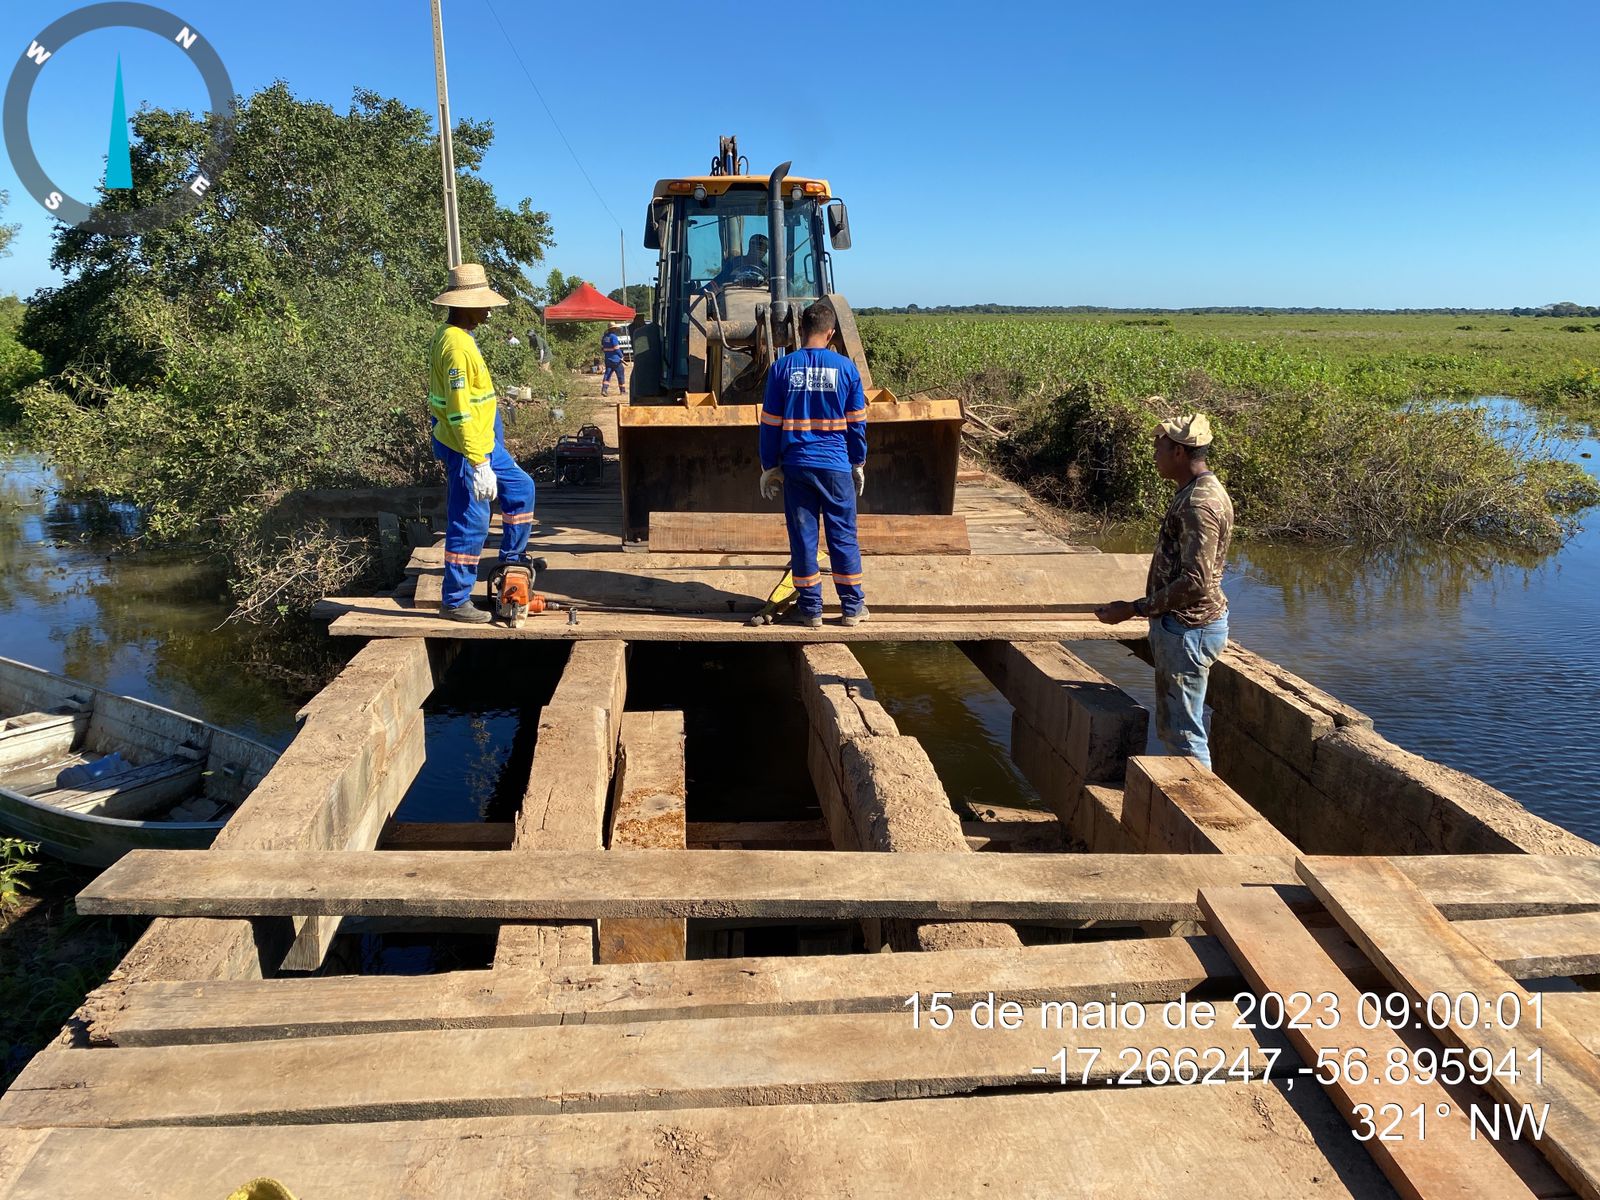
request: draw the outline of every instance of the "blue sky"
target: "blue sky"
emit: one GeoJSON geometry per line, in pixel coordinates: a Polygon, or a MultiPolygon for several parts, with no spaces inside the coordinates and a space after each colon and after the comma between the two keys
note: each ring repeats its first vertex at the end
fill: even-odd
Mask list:
{"type": "MultiPolygon", "coordinates": [[[[1483,3],[1201,4],[958,4],[942,0],[785,6],[786,19],[757,4],[529,3],[524,0],[444,0],[454,113],[493,121],[498,135],[485,172],[505,203],[526,196],[551,215],[557,242],[548,264],[615,288],[620,220],[633,282],[648,278],[654,258],[639,242],[652,180],[705,168],[721,133],[735,133],[756,171],[791,157],[796,172],[825,175],[850,205],[855,247],[836,263],[839,286],[855,304],[974,303],[1149,305],[1503,306],[1600,301],[1600,123],[1595,120],[1593,49],[1600,36],[1600,5],[1562,0],[1533,6],[1483,3]],[[492,3],[599,192],[590,189],[514,58],[488,6],[492,3]]],[[[244,94],[283,77],[299,95],[346,107],[357,85],[434,107],[428,0],[172,0],[166,5],[215,43],[244,94]]],[[[30,130],[47,172],[86,195],[102,169],[116,56],[122,54],[129,105],[202,107],[204,90],[177,50],[132,30],[80,38],[41,73],[30,130]]],[[[8,161],[0,161],[0,186],[12,192],[4,220],[22,224],[12,257],[0,261],[0,292],[47,285],[52,219],[21,191],[8,161]]],[[[0,15],[0,41],[20,54],[42,26],[79,5],[58,0],[10,1],[0,15]]]]}

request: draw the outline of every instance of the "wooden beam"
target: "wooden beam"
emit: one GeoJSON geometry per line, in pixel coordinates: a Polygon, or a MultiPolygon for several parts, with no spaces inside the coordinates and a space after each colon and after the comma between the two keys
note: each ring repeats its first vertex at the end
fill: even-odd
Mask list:
{"type": "Polygon", "coordinates": [[[484,850],[495,851],[511,849],[514,837],[515,823],[510,821],[488,822],[399,822],[391,820],[385,824],[377,848],[387,850],[484,850]]]}
{"type": "MultiPolygon", "coordinates": [[[[528,783],[516,821],[512,852],[525,872],[536,860],[525,856],[556,850],[598,850],[604,846],[604,816],[612,779],[626,690],[626,646],[619,641],[574,644],[550,703],[542,709],[528,783]]],[[[545,924],[503,927],[496,943],[495,969],[547,969],[558,964],[581,964],[594,962],[594,925],[588,922],[557,927],[545,924]]]]}
{"type": "MultiPolygon", "coordinates": [[[[335,850],[360,849],[374,845],[378,830],[409,787],[424,759],[420,707],[457,651],[453,643],[421,643],[363,646],[333,681],[302,709],[300,730],[271,771],[218,834],[213,849],[335,850]]],[[[157,921],[152,925],[114,971],[112,980],[250,978],[275,969],[293,942],[293,930],[267,930],[243,921],[157,921]]],[[[337,924],[334,920],[297,921],[305,960],[318,959],[337,924]]]]}
{"type": "Polygon", "coordinates": [[[1136,700],[1098,671],[1061,646],[1047,643],[1009,644],[1003,641],[965,643],[960,648],[1016,710],[1016,715],[1038,733],[1069,766],[1080,782],[1114,782],[1123,779],[1125,760],[1145,749],[1149,714],[1136,700]]]}
{"type": "MultiPolygon", "coordinates": [[[[1193,1043],[1194,1031],[1151,1020],[1139,1029],[1082,1029],[1034,1020],[1002,1033],[976,1028],[965,1014],[946,1031],[914,1028],[906,1012],[880,1014],[718,1018],[670,1022],[447,1030],[171,1047],[80,1050],[36,1056],[0,1101],[0,1124],[25,1128],[318,1123],[465,1116],[845,1102],[966,1093],[981,1088],[1038,1087],[1053,1055],[1066,1047],[1074,1085],[1112,1083],[1126,1068],[1125,1051],[1162,1057],[1193,1043]]],[[[1238,1009],[1223,1001],[1205,1040],[1232,1060],[1245,1053],[1253,1074],[1284,1072],[1287,1055],[1274,1066],[1252,1033],[1237,1027],[1238,1009]]]]}
{"type": "MultiPolygon", "coordinates": [[[[93,1034],[96,1041],[128,1046],[273,1039],[426,1029],[694,1019],[703,1017],[903,1011],[907,995],[944,990],[958,1008],[990,993],[1026,1004],[1048,999],[1094,1001],[1115,992],[1121,1000],[1146,1003],[1171,999],[1202,986],[1237,987],[1244,979],[1219,942],[1207,936],[1087,942],[1008,949],[938,950],[915,954],[749,958],[553,969],[548,975],[470,971],[414,977],[367,977],[132,984],[106,1006],[93,1034]]],[[[1600,1053],[1600,993],[1548,994],[1548,1009],[1600,1053]]],[[[1330,940],[1323,951],[1342,967],[1372,967],[1342,936],[1330,940]]],[[[1472,936],[1494,922],[1466,922],[1457,926],[1472,936]]]]}
{"type": "MultiPolygon", "coordinates": [[[[649,514],[649,552],[654,553],[768,554],[788,556],[789,548],[786,523],[782,513],[663,512],[649,514]]],[[[861,552],[866,555],[971,555],[966,517],[958,515],[902,515],[860,514],[856,523],[861,552]]]]}
{"type": "MultiPolygon", "coordinates": [[[[959,819],[930,759],[917,739],[901,736],[895,722],[878,701],[864,669],[847,647],[833,645],[800,647],[794,654],[798,683],[811,726],[811,749],[808,764],[836,849],[888,852],[969,850],[959,819]]],[[[893,949],[909,951],[1021,945],[1016,930],[996,923],[896,922],[866,926],[868,948],[887,942],[893,949]]]]}
{"type": "MultiPolygon", "coordinates": [[[[608,917],[748,917],[850,919],[873,916],[931,920],[1094,919],[1129,921],[1198,919],[1197,890],[1205,885],[1292,885],[1295,867],[1287,858],[1234,855],[974,855],[969,852],[884,854],[762,851],[546,851],[535,860],[470,852],[134,851],[93,881],[78,897],[79,911],[92,915],[269,916],[301,913],[478,917],[507,921],[586,920],[608,917]]],[[[1390,859],[1452,918],[1600,910],[1600,860],[1522,855],[1487,855],[1390,859]]]]}
{"type": "Polygon", "coordinates": [[[1128,759],[1122,820],[1135,844],[1150,852],[1294,855],[1298,849],[1224,782],[1195,759],[1183,756],[1136,756],[1128,759]]]}
{"type": "Polygon", "coordinates": [[[712,848],[727,845],[733,848],[759,849],[780,848],[829,849],[831,844],[826,824],[821,820],[757,821],[687,822],[686,843],[693,848],[712,848]]]}
{"type": "Polygon", "coordinates": [[[1303,859],[1297,868],[1305,881],[1396,988],[1419,1004],[1438,992],[1451,999],[1448,1023],[1438,1032],[1442,1040],[1470,1051],[1485,1049],[1497,1064],[1511,1054],[1520,1070],[1516,1077],[1497,1069],[1487,1087],[1508,1106],[1516,1106],[1536,1120],[1549,1116],[1538,1145],[1559,1173],[1586,1200],[1600,1198],[1600,1062],[1558,1021],[1537,1018],[1531,995],[1451,925],[1408,877],[1388,861],[1366,858],[1303,859]],[[1501,997],[1515,997],[1520,1019],[1514,1029],[1494,1019],[1501,997]],[[1479,1007],[1465,1020],[1453,1000],[1472,995],[1479,1007]]]}
{"type": "MultiPolygon", "coordinates": [[[[881,556],[863,574],[874,614],[901,612],[983,613],[988,611],[1091,615],[1106,595],[1133,594],[1143,585],[1149,566],[1148,556],[1124,554],[1061,555],[881,556]]],[[[635,554],[622,552],[544,553],[547,565],[538,575],[537,588],[549,598],[578,605],[623,606],[677,613],[753,613],[760,608],[784,572],[786,561],[770,558],[740,563],[739,556],[635,554]]],[[[430,573],[419,576],[418,601],[436,599],[429,590],[441,576],[430,573]]],[[[493,561],[498,551],[484,550],[485,557],[493,561]]]]}
{"type": "Polygon", "coordinates": [[[1510,917],[1498,920],[1458,923],[1458,929],[1508,973],[1520,979],[1572,976],[1600,973],[1600,911],[1546,916],[1510,917]]]}
{"type": "Polygon", "coordinates": [[[1304,1063],[1321,1064],[1330,1056],[1334,1069],[1317,1079],[1358,1137],[1392,1104],[1407,1114],[1420,1107],[1428,1116],[1426,1135],[1389,1140],[1370,1136],[1363,1143],[1398,1192],[1408,1200],[1476,1200],[1483,1197],[1532,1197],[1536,1186],[1543,1195],[1560,1188],[1545,1162],[1524,1150],[1516,1171],[1491,1140],[1474,1138],[1465,1103],[1486,1098],[1476,1089],[1450,1094],[1436,1079],[1391,1081],[1373,1067],[1422,1048],[1437,1053],[1438,1046],[1418,1036],[1410,1046],[1390,1028],[1364,1029],[1356,1017],[1363,995],[1275,893],[1263,888],[1206,888],[1199,894],[1207,921],[1258,996],[1314,996],[1318,1009],[1306,1019],[1286,1021],[1286,1035],[1304,1063]],[[1359,1064],[1344,1069],[1359,1054],[1359,1064]]]}
{"type": "Polygon", "coordinates": [[[776,1196],[1047,1196],[1062,1200],[1181,1195],[1202,1200],[1280,1200],[1284,1195],[1330,1200],[1374,1196],[1384,1183],[1325,1104],[1303,1088],[1286,1098],[1268,1083],[1221,1088],[1123,1088],[874,1103],[384,1122],[322,1126],[20,1131],[10,1136],[30,1139],[13,1200],[103,1200],[110,1178],[126,1194],[174,1200],[219,1200],[253,1171],[278,1176],[297,1196],[365,1200],[420,1200],[443,1196],[530,1198],[749,1196],[754,1179],[776,1196]]]}
{"type": "MultiPolygon", "coordinates": [[[[608,844],[611,849],[686,849],[686,774],[684,720],[682,712],[654,711],[625,713],[622,717],[616,788],[608,844]]],[[[621,918],[598,921],[597,962],[610,964],[679,961],[686,955],[686,921],[680,919],[621,918]]]]}
{"type": "MultiPolygon", "coordinates": [[[[1136,620],[1113,626],[1102,624],[1086,612],[1020,612],[879,614],[875,608],[872,622],[848,629],[830,621],[819,630],[784,624],[756,628],[748,626],[745,613],[728,613],[726,607],[696,615],[584,611],[584,601],[578,601],[579,623],[572,625],[563,611],[530,618],[520,629],[497,625],[467,625],[440,617],[436,607],[423,604],[420,595],[415,605],[386,597],[332,597],[319,602],[313,615],[331,621],[330,634],[382,639],[395,638],[550,640],[608,640],[727,643],[780,642],[785,643],[1002,640],[1013,642],[1142,639],[1148,623],[1136,620]]],[[[782,563],[768,580],[762,599],[781,574],[782,563]]],[[[1074,560],[1088,556],[1059,556],[1074,560]]]]}

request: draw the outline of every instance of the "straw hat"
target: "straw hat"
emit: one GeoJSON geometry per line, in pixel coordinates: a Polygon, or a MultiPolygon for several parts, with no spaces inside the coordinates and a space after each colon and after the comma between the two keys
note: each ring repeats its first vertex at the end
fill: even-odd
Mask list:
{"type": "Polygon", "coordinates": [[[464,263],[449,269],[449,289],[434,298],[433,304],[454,308],[484,308],[504,306],[509,302],[490,287],[484,267],[476,263],[464,263]]]}

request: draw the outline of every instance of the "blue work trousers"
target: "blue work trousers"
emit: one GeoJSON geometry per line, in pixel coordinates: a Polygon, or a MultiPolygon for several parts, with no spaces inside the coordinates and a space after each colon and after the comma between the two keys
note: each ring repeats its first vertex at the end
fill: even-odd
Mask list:
{"type": "Polygon", "coordinates": [[[1212,765],[1204,719],[1204,701],[1210,668],[1223,652],[1228,641],[1228,622],[1226,614],[1212,623],[1192,628],[1184,625],[1169,613],[1149,621],[1149,644],[1155,669],[1156,723],[1158,736],[1170,754],[1192,756],[1209,769],[1212,765]]]}
{"type": "Polygon", "coordinates": [[[797,608],[803,617],[821,616],[823,609],[821,574],[818,563],[818,523],[824,522],[832,576],[844,615],[854,615],[863,608],[862,569],[856,525],[856,494],[851,471],[784,465],[784,505],[791,551],[791,568],[797,593],[797,608]]]}
{"type": "Polygon", "coordinates": [[[603,387],[607,386],[614,374],[619,387],[626,387],[625,366],[622,360],[614,362],[607,360],[605,363],[602,383],[603,387]]]}
{"type": "MultiPolygon", "coordinates": [[[[447,491],[447,522],[442,605],[449,609],[467,603],[478,577],[479,561],[491,523],[491,502],[473,499],[471,484],[475,469],[466,457],[434,439],[433,450],[444,466],[447,491]]],[[[501,562],[529,562],[527,547],[534,519],[535,486],[530,476],[517,465],[505,446],[502,421],[497,413],[494,446],[488,460],[496,474],[503,529],[499,558],[501,562]]]]}

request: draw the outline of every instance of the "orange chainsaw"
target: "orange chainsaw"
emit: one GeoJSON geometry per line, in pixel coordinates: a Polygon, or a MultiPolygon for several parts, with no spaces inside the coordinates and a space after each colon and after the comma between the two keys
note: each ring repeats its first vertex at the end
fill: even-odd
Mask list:
{"type": "Polygon", "coordinates": [[[547,568],[547,560],[541,557],[526,563],[502,563],[490,578],[488,590],[493,604],[493,620],[513,628],[520,628],[528,615],[560,607],[547,601],[542,594],[534,592],[533,587],[537,572],[547,568]]]}

